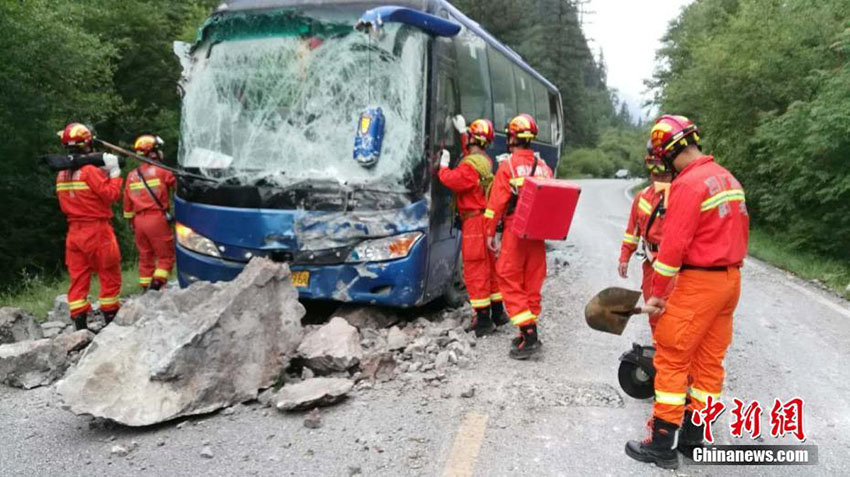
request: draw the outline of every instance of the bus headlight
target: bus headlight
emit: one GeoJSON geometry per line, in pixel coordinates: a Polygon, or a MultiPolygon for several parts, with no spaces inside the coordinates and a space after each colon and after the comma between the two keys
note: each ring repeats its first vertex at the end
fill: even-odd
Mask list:
{"type": "Polygon", "coordinates": [[[220,252],[213,241],[197,233],[190,228],[178,222],[175,226],[175,230],[178,243],[185,248],[198,253],[215,257],[220,257],[220,252]]]}
{"type": "Polygon", "coordinates": [[[392,260],[402,258],[407,256],[412,248],[422,237],[424,233],[418,232],[412,232],[389,237],[365,241],[354,248],[347,258],[346,262],[350,263],[355,262],[374,262],[392,260]]]}

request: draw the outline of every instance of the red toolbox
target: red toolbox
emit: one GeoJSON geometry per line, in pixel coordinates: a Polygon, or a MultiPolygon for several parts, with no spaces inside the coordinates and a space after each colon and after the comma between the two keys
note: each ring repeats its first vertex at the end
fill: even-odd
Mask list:
{"type": "Polygon", "coordinates": [[[527,177],[520,191],[511,226],[511,231],[522,238],[540,240],[565,240],[567,236],[578,201],[581,190],[580,186],[564,180],[533,177],[527,177]]]}

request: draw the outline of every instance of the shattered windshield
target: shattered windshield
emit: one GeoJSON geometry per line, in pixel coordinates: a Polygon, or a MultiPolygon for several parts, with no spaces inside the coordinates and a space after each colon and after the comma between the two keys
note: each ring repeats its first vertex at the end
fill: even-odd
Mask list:
{"type": "Polygon", "coordinates": [[[233,178],[244,184],[262,182],[285,186],[309,180],[334,180],[339,182],[400,186],[422,155],[424,84],[424,64],[427,35],[406,25],[388,24],[377,37],[354,31],[353,26],[358,16],[352,11],[349,19],[328,21],[303,12],[286,14],[274,20],[274,29],[269,29],[267,15],[257,15],[220,27],[195,52],[194,64],[185,87],[181,132],[180,164],[186,168],[199,169],[201,173],[233,178]],[[380,159],[373,168],[364,168],[353,159],[354,138],[359,116],[364,110],[376,106],[382,108],[386,121],[380,159]]]}

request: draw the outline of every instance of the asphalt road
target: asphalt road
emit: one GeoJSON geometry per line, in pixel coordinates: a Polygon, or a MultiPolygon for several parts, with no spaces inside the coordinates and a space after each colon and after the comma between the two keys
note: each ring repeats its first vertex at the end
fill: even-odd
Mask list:
{"type": "MultiPolygon", "coordinates": [[[[304,415],[284,415],[255,403],[239,407],[231,416],[220,413],[142,429],[125,428],[61,411],[51,388],[23,391],[0,386],[0,475],[353,475],[670,475],[668,471],[632,461],[622,453],[626,439],[642,438],[652,402],[634,400],[621,393],[616,379],[617,358],[633,341],[648,342],[649,333],[645,318],[635,317],[622,337],[590,331],[583,319],[583,305],[596,291],[611,285],[638,287],[639,265],[633,262],[628,281],[616,277],[616,260],[629,206],[625,191],[632,181],[582,181],[583,192],[569,241],[551,246],[540,333],[545,345],[541,361],[519,363],[506,358],[512,331],[506,330],[477,342],[475,367],[467,370],[453,370],[443,388],[394,381],[357,394],[346,402],[323,411],[323,428],[310,430],[303,426],[304,415]],[[111,455],[110,449],[117,444],[136,448],[126,457],[111,455]],[[459,396],[471,383],[477,389],[472,399],[459,396]],[[211,459],[199,455],[206,445],[214,452],[211,459]]],[[[819,463],[814,466],[701,466],[685,461],[678,475],[850,475],[850,308],[847,303],[751,258],[743,270],[743,294],[735,319],[735,333],[728,357],[724,402],[759,399],[763,409],[762,434],[769,437],[769,413],[774,399],[804,398],[805,443],[819,446],[819,463]]],[[[798,443],[792,438],[756,442],[730,437],[728,410],[715,424],[717,443],[798,443]]]]}

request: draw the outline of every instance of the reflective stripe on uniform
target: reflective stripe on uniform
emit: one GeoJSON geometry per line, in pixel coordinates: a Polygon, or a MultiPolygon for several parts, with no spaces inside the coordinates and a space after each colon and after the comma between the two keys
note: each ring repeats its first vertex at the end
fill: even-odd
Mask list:
{"type": "Polygon", "coordinates": [[[98,300],[102,306],[105,305],[113,305],[118,303],[119,301],[119,297],[117,296],[113,296],[109,297],[102,297],[98,300]]]}
{"type": "MultiPolygon", "coordinates": [[[[136,182],[131,182],[129,186],[131,190],[138,190],[145,189],[144,183],[140,181],[136,182]]],[[[146,181],[148,185],[151,188],[162,185],[160,179],[151,179],[146,181]]]]}
{"type": "Polygon", "coordinates": [[[521,326],[524,324],[535,320],[536,317],[531,311],[527,310],[515,315],[511,319],[511,323],[517,326],[521,326]]]}
{"type": "Polygon", "coordinates": [[[654,270],[663,276],[671,277],[677,274],[680,268],[681,267],[672,267],[662,263],[658,260],[656,260],[653,265],[654,270]]]}
{"type": "Polygon", "coordinates": [[[501,302],[503,299],[503,297],[501,293],[494,293],[496,294],[491,294],[490,299],[494,302],[501,302]]]}
{"type": "Polygon", "coordinates": [[[170,272],[167,270],[158,268],[154,271],[153,276],[155,278],[166,278],[169,276],[170,272]]]}
{"type": "Polygon", "coordinates": [[[623,239],[623,243],[632,244],[638,245],[639,241],[639,237],[636,236],[631,234],[626,233],[623,239]]]}
{"type": "Polygon", "coordinates": [[[152,281],[152,277],[140,277],[139,279],[139,283],[142,285],[149,285],[152,281]]]}
{"type": "Polygon", "coordinates": [[[743,190],[739,189],[731,189],[729,190],[723,191],[703,201],[701,205],[701,211],[703,212],[711,210],[725,203],[735,201],[745,201],[745,195],[743,190]]]}
{"type": "Polygon", "coordinates": [[[57,192],[60,191],[87,190],[89,190],[89,187],[86,182],[82,181],[65,181],[61,182],[57,182],[56,187],[57,192]]]}
{"type": "Polygon", "coordinates": [[[684,405],[686,400],[686,393],[670,393],[657,390],[655,392],[655,401],[660,404],[679,405],[684,405]]]}
{"type": "Polygon", "coordinates": [[[126,219],[133,218],[135,214],[131,211],[124,211],[123,213],[123,217],[126,219]]]}
{"type": "Polygon", "coordinates": [[[720,393],[713,393],[702,390],[698,388],[690,387],[688,390],[688,395],[693,398],[703,403],[705,403],[710,395],[714,400],[719,400],[721,395],[720,393]]]}
{"type": "Polygon", "coordinates": [[[651,204],[647,200],[642,197],[640,197],[638,206],[641,211],[648,215],[652,215],[652,208],[651,204]]]}
{"type": "Polygon", "coordinates": [[[494,211],[490,209],[486,209],[484,213],[484,217],[490,219],[494,218],[495,213],[494,211]]]}
{"type": "Polygon", "coordinates": [[[489,298],[479,299],[470,299],[470,303],[471,307],[475,309],[480,308],[485,308],[490,306],[491,302],[490,298],[488,297],[489,298]]]}
{"type": "Polygon", "coordinates": [[[88,306],[88,300],[86,299],[80,299],[82,300],[78,300],[70,302],[69,303],[69,309],[72,311],[83,308],[87,306],[88,306]]]}

